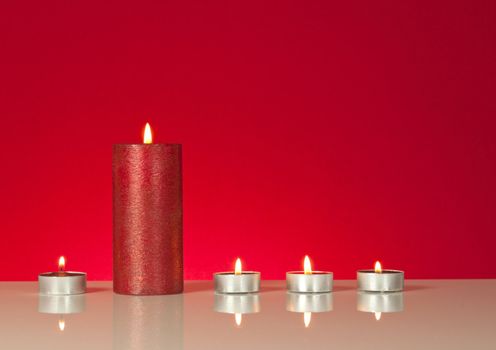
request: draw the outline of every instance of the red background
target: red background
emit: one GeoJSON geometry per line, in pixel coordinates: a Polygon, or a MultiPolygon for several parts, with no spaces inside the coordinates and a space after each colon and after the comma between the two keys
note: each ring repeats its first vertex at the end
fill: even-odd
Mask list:
{"type": "Polygon", "coordinates": [[[111,279],[111,144],[140,141],[143,125],[149,120],[158,142],[182,142],[184,161],[185,273],[188,279],[210,278],[212,272],[232,268],[236,256],[241,256],[249,269],[260,270],[264,278],[284,278],[284,271],[300,268],[304,253],[311,256],[317,269],[333,270],[337,278],[353,278],[357,268],[370,268],[378,257],[386,267],[404,269],[410,278],[496,277],[495,243],[496,175],[495,155],[496,8],[493,0],[481,1],[239,1],[115,1],[4,1],[0,6],[1,53],[0,58],[1,171],[0,276],[2,280],[34,280],[39,272],[54,269],[59,255],[66,255],[69,269],[88,271],[90,279],[111,279]]]}

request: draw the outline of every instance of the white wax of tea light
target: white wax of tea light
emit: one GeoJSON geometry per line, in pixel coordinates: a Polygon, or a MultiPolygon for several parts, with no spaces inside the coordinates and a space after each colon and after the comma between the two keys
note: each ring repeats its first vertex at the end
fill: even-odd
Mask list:
{"type": "Polygon", "coordinates": [[[65,271],[65,259],[63,256],[59,258],[59,272],[48,272],[39,274],[38,279],[39,293],[43,295],[64,295],[81,294],[86,292],[86,273],[65,271]]]}
{"type": "Polygon", "coordinates": [[[357,271],[358,290],[372,292],[395,292],[402,291],[404,287],[404,272],[397,270],[387,270],[383,269],[379,261],[377,261],[374,270],[361,270],[357,271]]]}
{"type": "Polygon", "coordinates": [[[218,293],[254,293],[259,291],[260,287],[260,272],[248,271],[242,271],[241,259],[237,258],[235,265],[235,271],[231,272],[220,272],[214,274],[214,279],[215,291],[218,293]]]}
{"type": "Polygon", "coordinates": [[[286,273],[287,290],[291,292],[304,293],[322,293],[331,292],[333,288],[333,273],[324,271],[313,271],[309,257],[305,255],[304,264],[304,271],[291,271],[286,273]]]}

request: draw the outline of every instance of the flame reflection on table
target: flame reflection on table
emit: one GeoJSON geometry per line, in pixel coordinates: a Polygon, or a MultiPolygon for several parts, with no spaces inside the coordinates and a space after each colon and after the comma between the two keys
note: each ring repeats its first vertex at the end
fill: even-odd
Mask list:
{"type": "Polygon", "coordinates": [[[382,314],[385,313],[393,313],[402,312],[404,308],[403,292],[380,293],[381,292],[359,292],[357,295],[357,310],[362,312],[373,313],[375,318],[377,321],[381,320],[382,314]]]}
{"type": "Polygon", "coordinates": [[[260,296],[257,294],[218,294],[218,293],[214,295],[214,311],[221,313],[234,314],[234,320],[237,327],[241,327],[243,315],[246,314],[252,314],[260,312],[260,296]]]}
{"type": "Polygon", "coordinates": [[[312,313],[316,313],[327,312],[332,311],[333,307],[333,297],[332,293],[299,293],[287,292],[286,297],[286,307],[287,311],[299,313],[303,313],[303,321],[305,328],[308,328],[310,325],[312,317],[312,313]]]}

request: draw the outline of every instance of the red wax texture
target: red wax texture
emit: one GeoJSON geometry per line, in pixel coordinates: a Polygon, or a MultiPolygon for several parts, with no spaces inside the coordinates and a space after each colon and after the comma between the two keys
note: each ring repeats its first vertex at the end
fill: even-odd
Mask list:
{"type": "Polygon", "coordinates": [[[183,236],[181,150],[181,145],[158,144],[144,145],[138,144],[126,145],[121,144],[113,146],[113,267],[114,291],[119,294],[152,295],[181,293],[183,289],[183,236]]]}

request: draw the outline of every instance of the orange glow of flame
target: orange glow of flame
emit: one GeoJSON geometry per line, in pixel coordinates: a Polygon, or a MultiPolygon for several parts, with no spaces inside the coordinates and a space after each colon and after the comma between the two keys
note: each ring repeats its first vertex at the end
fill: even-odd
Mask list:
{"type": "Polygon", "coordinates": [[[381,318],[382,313],[380,312],[375,312],[374,314],[375,316],[375,318],[378,322],[381,318]]]}
{"type": "Polygon", "coordinates": [[[306,255],[304,259],[304,274],[312,274],[312,268],[310,260],[308,256],[306,255]]]}
{"type": "Polygon", "coordinates": [[[378,261],[376,261],[374,269],[375,271],[375,273],[382,273],[382,267],[380,262],[378,261]]]}
{"type": "Polygon", "coordinates": [[[149,124],[150,123],[146,123],[145,129],[144,132],[143,143],[146,144],[152,144],[152,135],[151,128],[149,124]]]}
{"type": "Polygon", "coordinates": [[[312,313],[310,312],[304,312],[304,315],[303,316],[305,328],[308,328],[311,322],[312,313]]]}
{"type": "Polygon", "coordinates": [[[65,320],[62,318],[60,318],[58,322],[58,326],[60,331],[64,331],[65,327],[65,320]]]}
{"type": "Polygon", "coordinates": [[[240,258],[237,258],[235,265],[235,275],[241,275],[242,273],[242,266],[240,258]]]}
{"type": "Polygon", "coordinates": [[[242,320],[242,314],[240,313],[235,313],[235,321],[237,326],[241,326],[242,320]]]}
{"type": "Polygon", "coordinates": [[[66,257],[62,256],[59,258],[58,265],[59,271],[64,271],[65,267],[65,258],[66,257]]]}

